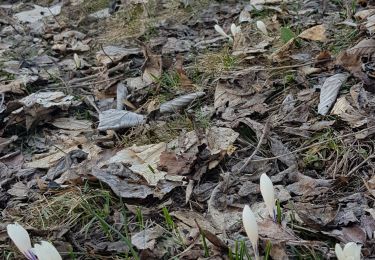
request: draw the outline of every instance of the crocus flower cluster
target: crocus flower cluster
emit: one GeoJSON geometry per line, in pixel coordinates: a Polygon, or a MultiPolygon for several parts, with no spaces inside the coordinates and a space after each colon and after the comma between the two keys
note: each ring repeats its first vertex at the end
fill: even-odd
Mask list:
{"type": "MultiPolygon", "coordinates": [[[[245,205],[242,216],[244,229],[252,245],[256,260],[260,259],[259,255],[258,246],[259,235],[258,234],[258,226],[256,221],[256,217],[248,205],[245,205]]],[[[260,178],[260,188],[263,199],[265,203],[270,216],[275,223],[276,219],[275,194],[274,189],[271,179],[267,175],[263,173],[260,178]]],[[[335,252],[338,260],[361,260],[361,246],[353,242],[348,242],[342,250],[341,245],[336,244],[335,248],[335,252]]]]}
{"type": "Polygon", "coordinates": [[[223,28],[220,26],[216,24],[214,27],[214,28],[218,33],[224,37],[228,38],[231,42],[233,42],[233,38],[237,36],[235,35],[238,34],[242,31],[241,30],[240,26],[237,26],[233,23],[231,26],[230,31],[231,29],[231,36],[224,32],[223,28]]]}
{"type": "Polygon", "coordinates": [[[22,226],[17,223],[7,225],[7,232],[9,236],[14,243],[23,255],[29,260],[62,260],[60,255],[54,246],[50,243],[46,241],[41,241],[40,244],[35,244],[33,248],[31,245],[31,241],[28,233],[22,226]]]}
{"type": "MultiPolygon", "coordinates": [[[[258,234],[258,227],[254,213],[252,211],[248,205],[245,205],[243,212],[243,223],[245,231],[251,242],[255,255],[256,260],[259,259],[258,244],[259,237],[258,234]]],[[[274,188],[271,180],[267,175],[263,173],[260,179],[260,188],[263,199],[265,203],[270,216],[275,222],[276,220],[275,196],[274,188]]]]}
{"type": "Polygon", "coordinates": [[[338,244],[335,245],[335,252],[338,259],[339,260],[360,260],[361,250],[361,246],[353,242],[350,242],[346,244],[343,249],[342,249],[340,245],[338,244]]]}

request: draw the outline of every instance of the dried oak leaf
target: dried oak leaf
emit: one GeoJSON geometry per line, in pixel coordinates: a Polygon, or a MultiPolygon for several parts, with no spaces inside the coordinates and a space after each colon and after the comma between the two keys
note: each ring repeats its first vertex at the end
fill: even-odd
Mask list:
{"type": "Polygon", "coordinates": [[[192,164],[194,163],[196,158],[186,154],[179,156],[172,152],[163,151],[160,156],[160,160],[158,164],[158,169],[162,171],[164,171],[171,175],[186,175],[190,173],[192,164]]]}
{"type": "Polygon", "coordinates": [[[313,27],[312,27],[304,31],[299,34],[299,37],[308,40],[324,42],[327,40],[325,32],[326,32],[326,29],[324,25],[318,25],[313,27]]]}

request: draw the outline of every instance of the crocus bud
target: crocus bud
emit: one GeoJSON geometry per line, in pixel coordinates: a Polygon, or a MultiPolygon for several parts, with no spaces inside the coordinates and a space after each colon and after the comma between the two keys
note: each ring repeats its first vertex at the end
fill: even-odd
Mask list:
{"type": "Polygon", "coordinates": [[[32,249],[34,253],[38,258],[38,260],[62,260],[62,259],[59,253],[54,246],[50,243],[46,241],[41,241],[41,244],[35,244],[33,249],[32,249]]]}
{"type": "Polygon", "coordinates": [[[25,257],[30,260],[35,260],[37,259],[35,255],[33,254],[32,250],[31,241],[28,233],[22,226],[17,223],[13,224],[8,224],[7,227],[7,232],[9,236],[16,246],[25,257]]]}
{"type": "Polygon", "coordinates": [[[258,231],[258,227],[255,216],[254,215],[252,211],[248,205],[245,205],[244,209],[243,210],[243,217],[242,215],[244,229],[252,245],[256,260],[260,259],[259,258],[258,245],[258,236],[259,238],[258,231]]]}
{"type": "Polygon", "coordinates": [[[265,24],[263,24],[265,23],[261,21],[257,21],[256,24],[257,28],[265,35],[268,36],[268,32],[265,24]]]}
{"type": "Polygon", "coordinates": [[[232,22],[231,29],[231,33],[233,37],[240,32],[241,32],[241,27],[239,26],[237,26],[233,23],[232,22]]]}
{"type": "Polygon", "coordinates": [[[214,27],[217,32],[224,37],[228,38],[229,40],[233,41],[233,38],[224,32],[224,30],[220,26],[216,24],[214,27]]]}
{"type": "Polygon", "coordinates": [[[276,212],[275,201],[274,188],[272,182],[268,176],[264,173],[263,173],[260,178],[260,188],[263,199],[265,203],[270,216],[275,222],[276,220],[276,212]]]}
{"type": "Polygon", "coordinates": [[[340,244],[336,244],[335,247],[335,252],[338,259],[339,260],[360,260],[361,248],[361,246],[353,242],[348,242],[344,247],[344,249],[341,248],[340,244]]]}

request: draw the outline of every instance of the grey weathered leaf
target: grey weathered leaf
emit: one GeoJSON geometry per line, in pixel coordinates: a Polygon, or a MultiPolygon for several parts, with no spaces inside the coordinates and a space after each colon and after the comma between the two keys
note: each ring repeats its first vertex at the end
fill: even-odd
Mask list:
{"type": "Polygon", "coordinates": [[[318,113],[322,115],[326,115],[331,107],[334,103],[336,99],[339,92],[340,87],[344,84],[347,79],[349,75],[346,73],[340,73],[332,76],[326,79],[322,87],[321,86],[320,98],[320,102],[318,106],[318,113]]]}
{"type": "Polygon", "coordinates": [[[99,123],[98,130],[102,131],[111,129],[114,130],[116,129],[127,128],[140,125],[144,123],[145,121],[145,117],[136,113],[133,112],[114,109],[109,109],[99,114],[99,123]]]}
{"type": "Polygon", "coordinates": [[[32,23],[37,21],[45,17],[54,15],[58,15],[61,11],[61,5],[59,4],[51,7],[44,7],[36,5],[34,5],[34,9],[26,11],[21,12],[14,15],[19,21],[24,22],[32,23]]]}

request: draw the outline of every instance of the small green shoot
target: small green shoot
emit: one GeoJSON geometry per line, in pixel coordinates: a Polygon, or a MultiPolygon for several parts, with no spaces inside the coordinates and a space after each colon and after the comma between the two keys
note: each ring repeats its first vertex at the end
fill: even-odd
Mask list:
{"type": "Polygon", "coordinates": [[[234,253],[232,251],[230,247],[229,249],[228,256],[230,260],[244,260],[246,255],[246,259],[250,260],[252,259],[247,250],[246,246],[245,241],[242,240],[240,243],[236,240],[235,242],[234,253]]]}
{"type": "Polygon", "coordinates": [[[271,242],[269,241],[268,240],[266,244],[265,253],[264,260],[268,260],[269,258],[272,246],[271,242]]]}
{"type": "Polygon", "coordinates": [[[277,212],[277,217],[276,215],[277,219],[277,221],[280,225],[282,221],[282,212],[280,204],[280,202],[277,198],[276,202],[277,212]]]}
{"type": "Polygon", "coordinates": [[[200,232],[203,245],[204,249],[204,257],[209,257],[209,255],[210,257],[209,250],[206,239],[204,232],[200,231],[202,232],[200,232]]]}
{"type": "Polygon", "coordinates": [[[152,166],[148,164],[149,165],[147,165],[150,171],[154,174],[155,174],[155,171],[152,166]]]}
{"type": "Polygon", "coordinates": [[[166,223],[167,226],[170,231],[174,231],[176,227],[175,228],[175,224],[170,214],[169,213],[168,209],[165,207],[164,206],[162,210],[163,212],[163,213],[166,223]]]}
{"type": "MultiPolygon", "coordinates": [[[[139,260],[140,259],[137,253],[134,249],[132,244],[131,241],[120,232],[109,224],[99,215],[91,209],[89,205],[84,206],[90,211],[91,211],[91,214],[94,215],[101,224],[102,226],[106,226],[108,230],[110,230],[118,235],[127,245],[132,255],[135,260],[139,260]]],[[[86,203],[84,204],[87,204],[87,202],[85,201],[86,203]]]]}
{"type": "Polygon", "coordinates": [[[161,76],[159,77],[157,77],[153,75],[152,76],[155,82],[163,88],[168,89],[166,90],[177,89],[180,85],[180,78],[179,74],[175,71],[171,71],[167,72],[163,72],[161,76]]]}
{"type": "Polygon", "coordinates": [[[288,27],[281,27],[280,34],[281,34],[281,38],[284,44],[285,43],[286,43],[293,38],[297,37],[296,36],[294,32],[288,27]]]}
{"type": "Polygon", "coordinates": [[[143,215],[140,207],[137,207],[136,210],[136,217],[139,228],[143,230],[145,228],[143,215]]]}

